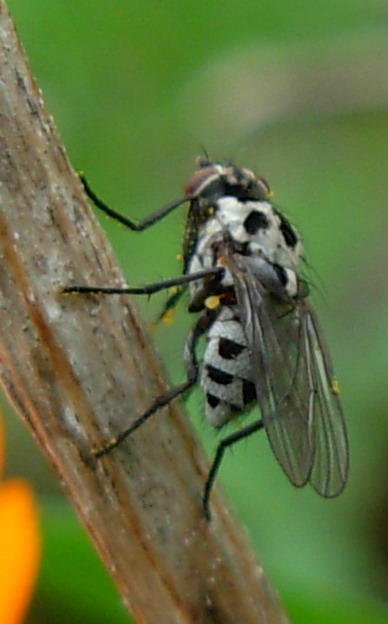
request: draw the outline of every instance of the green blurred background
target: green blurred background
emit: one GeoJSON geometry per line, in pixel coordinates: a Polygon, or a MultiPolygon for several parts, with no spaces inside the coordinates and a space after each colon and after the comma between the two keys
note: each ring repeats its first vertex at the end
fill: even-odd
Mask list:
{"type": "MultiPolygon", "coordinates": [[[[331,349],[342,391],[351,440],[351,472],[349,486],[339,500],[325,501],[308,488],[300,491],[291,487],[273,458],[263,435],[241,443],[226,459],[219,477],[295,624],[388,622],[388,484],[386,462],[388,447],[387,321],[388,85],[388,2],[383,0],[291,1],[283,0],[164,1],[8,0],[19,34],[74,167],[86,171],[92,186],[115,208],[137,219],[180,195],[184,181],[193,169],[194,158],[205,149],[214,158],[230,157],[243,166],[252,167],[267,178],[275,192],[275,201],[300,228],[321,294],[314,301],[331,349]]],[[[7,475],[26,475],[36,488],[42,509],[44,552],[41,574],[27,623],[129,622],[128,617],[111,583],[56,482],[20,422],[7,411],[7,475]]],[[[102,220],[131,285],[179,274],[178,254],[185,214],[183,209],[142,235],[132,234],[107,219],[102,220]]],[[[191,321],[182,306],[172,326],[162,326],[155,335],[157,347],[174,381],[182,379],[182,344],[191,321]]],[[[218,439],[203,421],[203,401],[199,392],[189,402],[190,413],[210,454],[218,439]]],[[[153,319],[166,296],[138,302],[146,320],[153,319]]]]}

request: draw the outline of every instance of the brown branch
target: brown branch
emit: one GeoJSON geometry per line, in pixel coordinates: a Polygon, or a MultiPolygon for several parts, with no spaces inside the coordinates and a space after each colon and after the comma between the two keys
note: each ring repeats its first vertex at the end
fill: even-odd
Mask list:
{"type": "Polygon", "coordinates": [[[56,470],[100,554],[118,584],[123,597],[138,622],[165,624],[200,623],[284,623],[288,621],[252,552],[241,529],[235,523],[217,490],[212,500],[213,522],[204,521],[200,501],[207,466],[187,419],[183,419],[175,405],[148,423],[115,451],[97,461],[90,451],[142,413],[165,387],[155,356],[128,297],[62,296],[61,286],[71,284],[121,284],[121,277],[110,250],[86,202],[79,180],[72,172],[40,94],[30,74],[4,3],[0,0],[0,154],[1,158],[0,181],[0,377],[9,399],[56,470]]]}

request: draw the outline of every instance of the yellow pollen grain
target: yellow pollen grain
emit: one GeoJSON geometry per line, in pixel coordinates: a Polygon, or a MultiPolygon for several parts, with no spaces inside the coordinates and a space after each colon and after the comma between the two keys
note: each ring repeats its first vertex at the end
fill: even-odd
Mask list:
{"type": "Polygon", "coordinates": [[[210,309],[211,310],[216,309],[220,304],[220,296],[213,295],[206,298],[204,303],[206,308],[210,309]]]}
{"type": "Polygon", "coordinates": [[[334,378],[332,381],[331,386],[331,390],[333,394],[337,395],[341,394],[340,393],[339,385],[337,379],[334,378]]]}
{"type": "Polygon", "coordinates": [[[173,323],[174,317],[174,313],[172,308],[171,308],[166,311],[167,312],[163,315],[163,319],[162,319],[165,324],[170,325],[173,323]]]}

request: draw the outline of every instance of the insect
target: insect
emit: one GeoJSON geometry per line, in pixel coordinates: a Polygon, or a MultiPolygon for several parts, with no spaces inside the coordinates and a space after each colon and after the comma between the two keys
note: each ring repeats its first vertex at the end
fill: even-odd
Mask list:
{"type": "Polygon", "coordinates": [[[174,286],[180,287],[166,302],[162,316],[174,307],[184,290],[189,292],[189,312],[197,314],[197,319],[185,343],[184,358],[187,380],[156,399],[149,409],[126,429],[95,453],[99,457],[110,452],[161,408],[199,383],[205,396],[207,421],[217,429],[258,405],[260,418],[234,431],[219,442],[204,488],[202,502],[205,517],[210,519],[209,497],[226,448],[264,428],[276,459],[293,485],[300,487],[310,483],[322,497],[336,497],[346,485],[348,470],[348,442],[338,388],[327,349],[315,313],[310,305],[308,282],[301,277],[302,244],[297,230],[271,202],[271,192],[267,182],[252,171],[227,162],[213,162],[206,158],[198,158],[196,170],[186,185],[183,197],[169,204],[137,223],[115,212],[97,197],[86,181],[82,179],[87,194],[96,206],[131,229],[141,231],[153,225],[183,203],[189,203],[183,246],[183,273],[178,277],[137,288],[102,288],[90,286],[71,286],[65,292],[122,293],[149,294],[174,286]],[[205,338],[206,344],[202,362],[197,359],[196,348],[201,337],[205,338]]]}

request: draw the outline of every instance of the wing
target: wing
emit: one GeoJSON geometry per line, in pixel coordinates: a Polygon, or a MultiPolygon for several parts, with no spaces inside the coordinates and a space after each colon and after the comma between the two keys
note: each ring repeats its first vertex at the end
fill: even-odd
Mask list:
{"type": "Polygon", "coordinates": [[[256,391],[263,421],[270,444],[278,462],[292,483],[300,488],[309,481],[321,496],[330,497],[339,494],[346,482],[348,469],[348,445],[343,415],[329,357],[314,313],[306,300],[300,300],[293,304],[277,301],[268,292],[247,257],[236,254],[226,258],[227,266],[232,273],[242,322],[251,354],[256,391]]]}
{"type": "Polygon", "coordinates": [[[347,481],[349,466],[349,454],[347,433],[337,384],[327,348],[315,314],[309,303],[302,300],[299,305],[303,306],[304,338],[306,342],[306,354],[309,359],[309,369],[312,379],[312,386],[314,390],[313,415],[315,446],[315,453],[312,471],[309,480],[311,484],[318,493],[326,497],[332,497],[338,495],[343,489],[347,481]]]}

